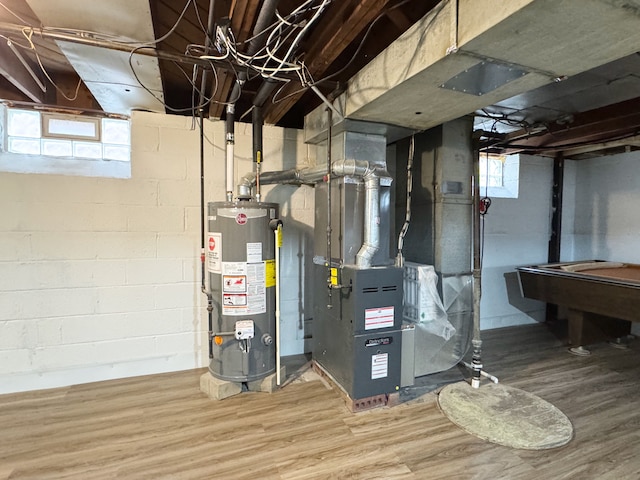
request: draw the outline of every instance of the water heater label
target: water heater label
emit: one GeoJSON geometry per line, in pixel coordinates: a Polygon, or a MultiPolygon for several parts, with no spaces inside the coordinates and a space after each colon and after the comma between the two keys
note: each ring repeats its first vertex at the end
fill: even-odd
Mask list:
{"type": "Polygon", "coordinates": [[[265,263],[227,262],[221,262],[222,270],[222,288],[223,298],[222,313],[225,315],[241,315],[260,314],[266,312],[265,263]]]}
{"type": "Polygon", "coordinates": [[[242,275],[224,275],[223,278],[224,289],[225,293],[233,292],[234,293],[246,293],[247,289],[246,276],[242,275]]]}
{"type": "Polygon", "coordinates": [[[254,242],[246,244],[246,249],[247,263],[255,263],[262,262],[262,242],[254,242]]]}
{"type": "Polygon", "coordinates": [[[371,380],[375,379],[386,378],[388,375],[388,353],[382,353],[380,354],[372,355],[371,366],[371,380]]]}
{"type": "Polygon", "coordinates": [[[221,272],[221,263],[222,241],[222,237],[221,233],[215,232],[209,232],[207,236],[207,244],[206,248],[207,254],[207,267],[209,272],[220,274],[221,272]]]}
{"type": "Polygon", "coordinates": [[[266,273],[265,280],[266,288],[268,288],[276,286],[276,277],[275,260],[271,259],[265,261],[265,275],[266,273]]]}
{"type": "Polygon", "coordinates": [[[367,309],[365,311],[365,330],[371,330],[392,327],[394,326],[394,309],[393,305],[388,307],[384,307],[367,309]]]}

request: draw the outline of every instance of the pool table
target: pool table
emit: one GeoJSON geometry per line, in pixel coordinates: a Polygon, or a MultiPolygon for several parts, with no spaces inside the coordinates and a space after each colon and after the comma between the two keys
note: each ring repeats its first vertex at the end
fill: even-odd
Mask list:
{"type": "Polygon", "coordinates": [[[539,300],[568,308],[568,331],[569,341],[574,347],[573,352],[588,354],[588,350],[584,349],[584,345],[606,340],[623,338],[630,334],[631,322],[640,321],[640,265],[618,262],[609,262],[597,260],[559,263],[521,267],[517,268],[522,293],[524,297],[539,300]]]}

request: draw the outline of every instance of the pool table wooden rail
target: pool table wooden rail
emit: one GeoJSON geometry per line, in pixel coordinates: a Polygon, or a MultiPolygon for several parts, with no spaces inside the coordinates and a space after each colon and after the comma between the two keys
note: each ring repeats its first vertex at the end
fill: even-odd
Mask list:
{"type": "MultiPolygon", "coordinates": [[[[570,272],[563,270],[559,267],[568,263],[561,264],[537,265],[517,268],[522,293],[524,297],[543,301],[569,308],[569,341],[572,345],[580,346],[608,339],[624,337],[630,333],[630,322],[640,322],[640,281],[630,280],[627,275],[621,275],[622,278],[614,278],[608,270],[608,276],[592,274],[588,271],[570,272]]],[[[640,272],[640,265],[624,264],[624,268],[637,268],[640,272]]],[[[596,261],[569,262],[573,264],[596,261]]]]}

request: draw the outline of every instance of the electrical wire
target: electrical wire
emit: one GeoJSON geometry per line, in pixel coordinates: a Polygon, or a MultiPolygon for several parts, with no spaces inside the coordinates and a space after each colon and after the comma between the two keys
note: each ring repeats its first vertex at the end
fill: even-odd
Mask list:
{"type": "MultiPolygon", "coordinates": [[[[370,24],[360,42],[355,52],[346,64],[337,71],[323,78],[316,81],[314,85],[316,85],[329,80],[341,74],[354,62],[376,23],[391,11],[400,7],[414,0],[404,0],[380,13],[370,24]]],[[[435,13],[428,23],[425,27],[426,31],[435,20],[447,4],[446,2],[442,2],[431,11],[435,13]]]]}
{"type": "MultiPolygon", "coordinates": [[[[156,45],[161,42],[162,42],[172,35],[175,30],[178,26],[185,14],[189,6],[193,2],[197,6],[197,2],[194,2],[194,0],[187,0],[187,1],[180,14],[178,18],[168,32],[161,37],[152,41],[139,44],[137,46],[145,46],[156,45]]],[[[206,36],[206,30],[205,33],[206,36]]]]}
{"type": "Polygon", "coordinates": [[[194,7],[196,17],[199,25],[202,31],[212,44],[215,42],[213,42],[214,38],[210,38],[209,35],[208,28],[204,26],[204,23],[201,18],[200,15],[197,1],[193,1],[192,3],[194,7]]]}
{"type": "MultiPolygon", "coordinates": [[[[474,201],[478,201],[478,208],[480,220],[480,269],[482,269],[484,255],[485,233],[485,217],[491,205],[491,200],[488,196],[489,151],[485,151],[486,178],[484,186],[484,196],[474,201]]],[[[495,133],[498,119],[494,119],[494,122],[491,128],[491,133],[495,133]]],[[[477,179],[480,183],[480,178],[477,179]]]]}
{"type": "Polygon", "coordinates": [[[45,76],[53,86],[66,100],[71,101],[75,101],[78,96],[80,87],[83,79],[79,78],[75,91],[72,97],[67,96],[65,92],[61,89],[51,77],[44,66],[35,45],[32,40],[33,29],[27,28],[23,28],[22,32],[29,44],[29,49],[33,51],[39,66],[45,76]]]}
{"type": "Polygon", "coordinates": [[[403,251],[404,239],[408,231],[411,219],[411,197],[413,185],[413,176],[412,169],[415,152],[415,134],[412,134],[410,139],[407,166],[407,178],[406,207],[405,220],[400,232],[398,240],[397,266],[402,266],[404,262],[403,259],[403,251]]]}
{"type": "Polygon", "coordinates": [[[8,7],[6,6],[4,2],[0,2],[0,7],[4,8],[7,12],[16,18],[25,25],[32,26],[29,22],[24,19],[23,18],[8,7]]]}
{"type": "MultiPolygon", "coordinates": [[[[175,108],[170,106],[166,103],[159,97],[141,81],[136,72],[132,62],[133,56],[137,51],[147,48],[153,48],[148,46],[137,46],[130,52],[128,60],[129,66],[134,77],[138,84],[148,93],[168,110],[175,113],[182,113],[191,111],[195,111],[196,109],[203,108],[209,103],[210,99],[206,99],[207,101],[198,105],[194,108],[193,106],[186,108],[175,108]]],[[[191,85],[195,88],[195,85],[191,85]]]]}

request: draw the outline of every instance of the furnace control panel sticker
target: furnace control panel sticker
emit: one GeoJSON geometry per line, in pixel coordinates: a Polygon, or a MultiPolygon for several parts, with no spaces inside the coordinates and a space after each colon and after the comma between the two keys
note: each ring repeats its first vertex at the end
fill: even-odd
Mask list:
{"type": "Polygon", "coordinates": [[[365,309],[365,330],[370,330],[393,327],[394,323],[394,309],[393,305],[388,307],[365,309]]]}
{"type": "Polygon", "coordinates": [[[388,353],[379,353],[381,354],[372,355],[371,366],[371,380],[375,379],[386,378],[388,375],[388,353]]]}
{"type": "Polygon", "coordinates": [[[222,286],[223,300],[222,311],[223,315],[228,315],[235,316],[266,313],[265,263],[227,262],[221,262],[222,266],[222,286]]]}

